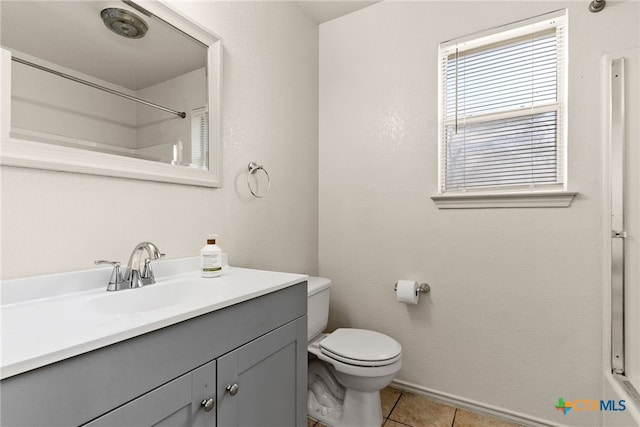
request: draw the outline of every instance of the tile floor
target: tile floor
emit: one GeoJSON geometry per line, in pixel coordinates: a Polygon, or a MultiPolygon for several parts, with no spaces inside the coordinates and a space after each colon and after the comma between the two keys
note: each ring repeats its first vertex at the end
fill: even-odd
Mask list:
{"type": "MultiPolygon", "coordinates": [[[[388,427],[508,427],[516,427],[521,425],[506,420],[478,413],[441,403],[424,397],[387,387],[381,391],[382,413],[384,419],[383,426],[388,427]]],[[[323,424],[309,418],[307,427],[325,427],[323,424]]]]}

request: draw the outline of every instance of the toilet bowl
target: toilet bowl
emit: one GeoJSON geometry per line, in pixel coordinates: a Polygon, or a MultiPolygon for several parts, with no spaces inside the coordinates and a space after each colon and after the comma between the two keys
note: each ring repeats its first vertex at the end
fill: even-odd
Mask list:
{"type": "Polygon", "coordinates": [[[375,331],[350,328],[340,328],[329,334],[322,333],[327,324],[328,317],[330,280],[325,278],[312,277],[308,278],[308,342],[309,364],[308,391],[308,416],[333,427],[380,426],[382,422],[380,390],[389,384],[402,366],[402,350],[400,344],[392,338],[375,331]]]}

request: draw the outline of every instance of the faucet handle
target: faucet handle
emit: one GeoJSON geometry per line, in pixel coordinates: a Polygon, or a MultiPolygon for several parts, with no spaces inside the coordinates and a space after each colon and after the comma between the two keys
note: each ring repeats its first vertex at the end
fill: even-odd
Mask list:
{"type": "MultiPolygon", "coordinates": [[[[153,272],[151,265],[151,258],[147,258],[144,263],[144,267],[141,276],[142,279],[149,279],[149,284],[154,284],[155,280],[153,272]]],[[[163,255],[165,254],[160,254],[163,255]]]]}
{"type": "Polygon", "coordinates": [[[107,288],[107,291],[114,291],[119,289],[123,282],[123,279],[120,267],[121,263],[119,261],[95,260],[95,265],[105,264],[109,264],[113,266],[113,269],[109,281],[107,288]]]}

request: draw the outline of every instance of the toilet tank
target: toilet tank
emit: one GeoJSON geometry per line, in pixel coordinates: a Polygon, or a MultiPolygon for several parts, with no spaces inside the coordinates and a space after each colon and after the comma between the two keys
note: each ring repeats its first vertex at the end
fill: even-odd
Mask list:
{"type": "Polygon", "coordinates": [[[331,282],[328,278],[316,277],[310,277],[307,279],[308,285],[308,303],[307,307],[308,325],[307,337],[309,341],[320,333],[326,328],[328,321],[330,289],[331,282]]]}

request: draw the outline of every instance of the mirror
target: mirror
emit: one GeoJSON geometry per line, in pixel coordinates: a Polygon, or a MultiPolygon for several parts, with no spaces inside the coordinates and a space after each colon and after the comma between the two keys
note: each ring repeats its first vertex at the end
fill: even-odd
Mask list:
{"type": "Polygon", "coordinates": [[[163,3],[156,1],[41,1],[3,0],[0,4],[2,59],[2,164],[208,186],[220,186],[220,73],[221,43],[217,37],[163,3]]]}

